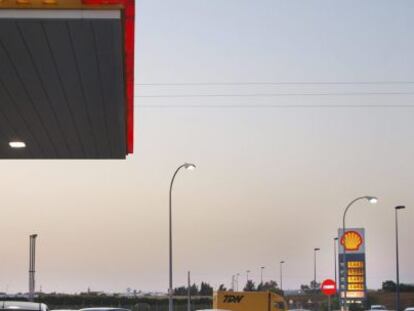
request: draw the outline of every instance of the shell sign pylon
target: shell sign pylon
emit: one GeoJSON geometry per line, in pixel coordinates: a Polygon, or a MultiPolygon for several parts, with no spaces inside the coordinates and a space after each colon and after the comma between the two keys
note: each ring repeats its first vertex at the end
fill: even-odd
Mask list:
{"type": "Polygon", "coordinates": [[[342,228],[338,230],[339,263],[339,268],[340,278],[339,287],[340,291],[341,305],[345,305],[345,301],[348,303],[356,303],[363,304],[366,300],[366,273],[365,242],[365,230],[362,228],[348,228],[345,233],[342,228]]]}

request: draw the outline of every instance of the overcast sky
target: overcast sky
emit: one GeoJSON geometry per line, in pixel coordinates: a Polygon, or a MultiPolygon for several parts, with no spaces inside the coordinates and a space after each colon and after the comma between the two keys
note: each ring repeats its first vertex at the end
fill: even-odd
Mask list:
{"type": "MultiPolygon", "coordinates": [[[[29,234],[38,232],[37,267],[37,287],[47,291],[78,292],[88,290],[123,291],[127,288],[166,291],[168,283],[168,194],[170,179],[177,166],[187,161],[194,162],[198,170],[179,172],[174,189],[174,285],[184,285],[187,271],[192,270],[194,282],[208,281],[214,286],[224,283],[229,287],[232,274],[241,273],[240,284],[244,283],[246,269],[256,284],[260,277],[259,266],[265,266],[264,280],[279,279],[278,262],[286,260],[284,288],[294,289],[313,279],[313,247],[322,248],[318,258],[318,280],[333,276],[333,241],[345,207],[355,197],[368,194],[378,196],[380,200],[376,207],[361,201],[349,212],[348,225],[366,228],[368,286],[378,288],[381,281],[395,278],[394,205],[407,205],[400,218],[401,281],[414,283],[414,198],[413,194],[414,174],[414,107],[343,107],[317,108],[313,105],[411,105],[414,95],[370,95],[366,96],[336,96],[136,98],[135,153],[123,161],[0,161],[1,217],[0,291],[27,291],[29,234]],[[192,108],[185,105],[247,105],[251,108],[192,108]],[[258,105],[310,105],[314,107],[262,108],[258,105]],[[147,105],[167,105],[171,107],[157,108],[147,105]]],[[[371,1],[181,0],[137,0],[136,83],[317,82],[414,81],[414,3],[410,1],[371,1]]],[[[414,92],[414,84],[324,85],[229,85],[136,86],[136,95],[211,94],[414,92]]]]}

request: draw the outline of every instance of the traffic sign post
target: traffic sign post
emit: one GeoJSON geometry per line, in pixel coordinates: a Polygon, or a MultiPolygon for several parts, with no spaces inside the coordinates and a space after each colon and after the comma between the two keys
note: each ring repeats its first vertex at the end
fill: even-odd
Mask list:
{"type": "Polygon", "coordinates": [[[326,279],[326,280],[322,282],[321,286],[321,290],[324,295],[328,296],[328,310],[331,311],[331,296],[336,294],[337,292],[337,287],[336,282],[330,279],[326,279]]]}

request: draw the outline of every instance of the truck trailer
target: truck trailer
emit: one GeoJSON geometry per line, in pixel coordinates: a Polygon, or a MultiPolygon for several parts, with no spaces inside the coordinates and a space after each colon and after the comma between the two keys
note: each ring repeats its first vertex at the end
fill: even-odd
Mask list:
{"type": "Polygon", "coordinates": [[[213,309],[222,309],[232,311],[287,311],[287,304],[282,296],[268,291],[264,292],[245,292],[223,291],[218,291],[213,294],[213,309]]]}

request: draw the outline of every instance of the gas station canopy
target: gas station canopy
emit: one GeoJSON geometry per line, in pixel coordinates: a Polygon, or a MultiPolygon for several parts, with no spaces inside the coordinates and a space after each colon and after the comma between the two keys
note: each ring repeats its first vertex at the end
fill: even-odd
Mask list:
{"type": "Polygon", "coordinates": [[[0,159],[123,159],[128,154],[133,152],[133,96],[134,38],[134,0],[121,0],[111,3],[94,0],[77,1],[73,0],[0,0],[0,159]]]}

